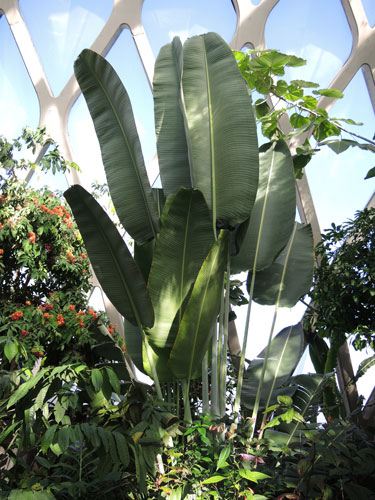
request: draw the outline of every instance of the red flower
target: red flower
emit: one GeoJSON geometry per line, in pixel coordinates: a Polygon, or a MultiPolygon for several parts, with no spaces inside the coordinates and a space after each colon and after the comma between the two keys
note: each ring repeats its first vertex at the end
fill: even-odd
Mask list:
{"type": "Polygon", "coordinates": [[[32,352],[35,356],[40,357],[44,356],[43,355],[42,351],[40,351],[38,347],[34,347],[32,348],[32,352]]]}
{"type": "Polygon", "coordinates": [[[46,312],[47,311],[53,309],[53,306],[50,304],[46,304],[45,307],[46,312]]]}
{"type": "Polygon", "coordinates": [[[33,232],[29,232],[28,234],[29,238],[28,238],[30,243],[34,244],[35,242],[35,233],[33,232]]]}
{"type": "Polygon", "coordinates": [[[81,253],[81,257],[84,259],[88,258],[87,257],[84,253],[81,253]]]}
{"type": "Polygon", "coordinates": [[[29,332],[25,330],[21,330],[21,336],[23,337],[27,337],[25,336],[29,335],[29,332]]]}
{"type": "Polygon", "coordinates": [[[65,324],[65,322],[64,318],[62,314],[58,314],[57,316],[58,326],[61,326],[65,324]]]}
{"type": "Polygon", "coordinates": [[[0,249],[0,255],[3,255],[4,254],[4,250],[2,249],[0,249]]]}
{"type": "Polygon", "coordinates": [[[69,308],[70,311],[75,311],[76,307],[75,305],[70,305],[69,308]]]}
{"type": "Polygon", "coordinates": [[[44,312],[43,317],[47,320],[51,318],[51,315],[47,313],[45,313],[44,312]]]}
{"type": "Polygon", "coordinates": [[[19,319],[23,317],[23,312],[21,311],[17,311],[15,312],[11,315],[11,319],[14,320],[14,321],[19,319]]]}
{"type": "Polygon", "coordinates": [[[123,344],[122,349],[125,353],[127,350],[125,346],[123,344]]]}
{"type": "Polygon", "coordinates": [[[83,319],[79,319],[79,324],[81,327],[85,327],[85,325],[83,321],[81,320],[83,319]]]}

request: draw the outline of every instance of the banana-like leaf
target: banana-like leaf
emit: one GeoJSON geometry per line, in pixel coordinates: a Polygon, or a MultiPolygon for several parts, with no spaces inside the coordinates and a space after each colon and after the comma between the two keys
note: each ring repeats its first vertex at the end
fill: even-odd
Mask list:
{"type": "Polygon", "coordinates": [[[161,178],[164,191],[167,195],[175,193],[181,187],[191,188],[188,145],[185,130],[185,121],[181,91],[182,47],[180,39],[176,36],[171,43],[162,47],[156,60],[153,85],[155,124],[158,158],[161,178]]]}
{"type": "MultiPolygon", "coordinates": [[[[255,283],[253,300],[262,305],[275,305],[278,299],[279,306],[284,307],[293,307],[299,299],[309,291],[312,282],[314,258],[313,251],[313,240],[311,227],[296,223],[289,241],[286,246],[270,267],[257,273],[255,283]]],[[[247,284],[249,289],[251,279],[251,272],[249,272],[247,284]]]]}
{"type": "Polygon", "coordinates": [[[163,222],[162,228],[156,244],[148,282],[148,288],[155,313],[155,322],[153,328],[146,331],[150,344],[154,347],[168,347],[168,354],[175,338],[170,333],[171,327],[176,315],[180,312],[179,324],[183,313],[181,307],[197,276],[202,264],[210,250],[214,240],[209,212],[202,194],[198,191],[181,188],[173,198],[171,204],[167,206],[169,212],[163,222]]]}
{"type": "MultiPolygon", "coordinates": [[[[170,349],[166,347],[160,348],[154,346],[148,345],[149,353],[153,360],[158,378],[160,383],[171,382],[175,380],[174,376],[168,365],[168,362],[170,353],[170,349]]],[[[153,378],[147,352],[146,351],[146,347],[143,343],[142,349],[143,365],[143,370],[149,377],[153,378]]]]}
{"type": "Polygon", "coordinates": [[[201,376],[201,363],[208,347],[217,318],[222,293],[229,243],[229,232],[221,231],[218,239],[214,244],[203,264],[195,283],[181,323],[170,357],[169,366],[176,378],[189,380],[201,376]]]}
{"type": "Polygon", "coordinates": [[[152,327],[154,322],[154,312],[145,281],[138,267],[134,261],[124,241],[113,223],[106,213],[93,197],[81,186],[75,185],[68,189],[64,194],[71,208],[80,231],[84,240],[88,255],[96,275],[104,291],[112,303],[124,317],[134,324],[152,327]]]}
{"type": "Polygon", "coordinates": [[[129,97],[120,79],[112,67],[103,57],[88,49],[84,49],[74,63],[75,75],[87,103],[99,141],[108,184],[113,202],[120,221],[128,233],[139,243],[143,243],[155,237],[159,226],[157,209],[145,167],[139,139],[129,97]]]}
{"type": "Polygon", "coordinates": [[[251,215],[250,222],[238,254],[231,259],[231,271],[235,273],[252,269],[255,264],[258,271],[269,267],[277,256],[287,243],[293,227],[296,208],[296,195],[293,163],[289,149],[284,141],[281,140],[275,143],[268,144],[261,148],[259,174],[259,185],[255,203],[251,215]],[[257,246],[258,246],[257,258],[256,263],[255,258],[257,246]]]}
{"type": "MultiPolygon", "coordinates": [[[[269,403],[274,405],[276,396],[280,394],[286,394],[291,395],[289,392],[277,391],[288,379],[292,374],[301,358],[303,351],[303,330],[300,322],[296,325],[287,327],[277,334],[271,342],[268,361],[263,382],[260,403],[260,407],[264,408],[266,406],[268,397],[273,385],[275,389],[273,391],[274,395],[269,403]]],[[[265,356],[266,350],[265,348],[251,363],[245,374],[241,395],[241,404],[247,408],[252,409],[255,401],[265,356]]]]}
{"type": "Polygon", "coordinates": [[[191,151],[191,163],[193,187],[201,190],[215,220],[223,227],[229,226],[234,227],[249,218],[255,199],[258,185],[259,163],[256,127],[252,105],[245,82],[242,77],[230,47],[215,33],[189,38],[183,46],[183,67],[182,82],[191,151]]]}

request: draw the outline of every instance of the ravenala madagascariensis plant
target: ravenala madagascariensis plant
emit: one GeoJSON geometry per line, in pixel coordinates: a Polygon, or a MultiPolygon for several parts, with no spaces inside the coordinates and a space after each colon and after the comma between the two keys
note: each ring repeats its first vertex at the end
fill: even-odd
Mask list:
{"type": "MultiPolygon", "coordinates": [[[[229,47],[217,34],[211,33],[187,40],[183,46],[178,38],[162,48],[156,62],[154,81],[155,122],[162,191],[152,189],[148,180],[128,94],[110,64],[95,52],[84,50],[75,62],[75,74],[92,116],[99,141],[110,193],[120,222],[136,243],[133,257],[113,223],[92,196],[79,186],[73,186],[65,194],[75,216],[95,272],[106,294],[124,317],[127,350],[138,368],[153,378],[159,399],[163,397],[164,383],[168,385],[170,394],[176,394],[175,386],[182,386],[185,405],[185,419],[189,421],[189,385],[191,380],[200,377],[207,374],[207,365],[211,361],[211,414],[218,416],[224,414],[229,298],[229,277],[231,273],[250,270],[248,282],[250,297],[249,316],[252,298],[264,303],[290,306],[306,293],[311,283],[313,261],[311,231],[294,224],[296,202],[292,161],[286,144],[282,141],[262,146],[259,157],[255,120],[248,89],[229,47]],[[228,285],[224,294],[224,276],[228,285]]],[[[247,335],[246,331],[237,389],[237,411],[239,406],[247,335]]],[[[203,402],[208,410],[208,381],[203,377],[203,402]]],[[[263,373],[259,380],[261,388],[268,357],[266,352],[263,373]]],[[[276,380],[279,370],[272,369],[276,380]]]]}

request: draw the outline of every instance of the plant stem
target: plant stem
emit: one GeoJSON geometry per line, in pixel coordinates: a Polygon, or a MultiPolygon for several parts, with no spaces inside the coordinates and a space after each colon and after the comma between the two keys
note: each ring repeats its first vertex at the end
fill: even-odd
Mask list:
{"type": "Polygon", "coordinates": [[[219,412],[218,411],[218,378],[217,355],[217,330],[215,324],[214,331],[212,337],[211,375],[211,414],[213,417],[217,417],[219,412]]]}
{"type": "Polygon", "coordinates": [[[208,414],[210,409],[209,406],[209,399],[208,378],[208,352],[206,352],[202,362],[202,406],[203,414],[208,414]]]}
{"type": "Polygon", "coordinates": [[[217,398],[218,402],[218,414],[220,418],[223,416],[222,409],[222,385],[225,385],[225,381],[223,381],[222,376],[223,351],[224,350],[223,339],[224,317],[224,288],[222,291],[219,318],[219,329],[217,347],[217,368],[218,390],[218,394],[217,398]]]}
{"type": "Polygon", "coordinates": [[[221,365],[221,378],[222,384],[220,397],[221,407],[221,416],[224,416],[226,411],[226,396],[227,364],[227,357],[228,335],[229,312],[230,304],[230,252],[228,247],[228,251],[227,270],[226,277],[227,277],[225,294],[224,311],[223,338],[223,345],[221,365]]]}
{"type": "Polygon", "coordinates": [[[190,404],[189,389],[190,385],[186,380],[185,378],[181,381],[183,393],[184,407],[184,421],[189,424],[192,424],[192,420],[190,404]]]}

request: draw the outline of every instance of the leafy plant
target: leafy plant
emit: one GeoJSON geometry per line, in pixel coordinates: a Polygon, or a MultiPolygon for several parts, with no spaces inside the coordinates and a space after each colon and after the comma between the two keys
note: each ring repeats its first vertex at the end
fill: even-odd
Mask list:
{"type": "Polygon", "coordinates": [[[319,337],[330,339],[330,349],[320,350],[320,356],[314,347],[313,340],[311,348],[313,359],[321,359],[321,363],[327,372],[335,366],[338,349],[346,339],[351,339],[355,348],[359,350],[369,347],[374,351],[374,299],[375,291],[373,278],[374,274],[374,251],[375,245],[374,219],[375,209],[370,209],[355,213],[355,218],[338,226],[334,225],[322,235],[322,242],[316,247],[316,253],[319,263],[314,275],[314,287],[309,294],[314,306],[307,311],[305,322],[307,327],[314,330],[319,337]]]}
{"type": "MultiPolygon", "coordinates": [[[[148,181],[127,93],[113,69],[105,59],[91,51],[84,50],[75,63],[75,73],[90,110],[99,139],[110,193],[120,221],[135,242],[134,260],[114,226],[95,200],[79,186],[73,186],[65,193],[84,238],[93,267],[107,295],[126,319],[125,332],[128,351],[137,367],[153,378],[159,399],[163,396],[160,383],[181,384],[186,420],[191,422],[189,388],[192,379],[199,378],[211,351],[211,414],[218,416],[225,414],[226,370],[231,261],[236,271],[252,269],[250,279],[268,295],[273,286],[276,291],[268,300],[283,305],[285,291],[277,298],[278,287],[291,291],[289,303],[305,293],[310,284],[312,272],[312,242],[309,227],[299,231],[294,225],[295,195],[292,161],[284,141],[267,145],[261,150],[260,177],[261,188],[257,189],[259,164],[254,117],[247,89],[229,48],[218,35],[211,33],[187,41],[183,47],[178,39],[162,48],[155,65],[154,93],[157,145],[163,191],[167,197],[163,207],[157,204],[148,181]],[[295,252],[302,254],[306,269],[300,272],[300,286],[292,287],[295,252]],[[280,264],[274,264],[281,274],[272,268],[275,257],[283,250],[280,264]],[[258,272],[268,268],[269,276],[261,276],[258,272]],[[273,218],[276,212],[279,218],[277,229],[273,218]],[[223,288],[225,273],[227,277],[225,295],[223,288]],[[220,310],[219,329],[215,329],[220,310]],[[290,271],[282,273],[287,263],[290,271]]],[[[205,411],[207,411],[208,385],[203,379],[202,387],[205,411]]],[[[243,360],[238,377],[242,381],[243,360]]],[[[173,391],[174,396],[178,401],[178,391],[173,391]]]]}
{"type": "MultiPolygon", "coordinates": [[[[321,98],[340,99],[344,96],[338,89],[321,89],[317,83],[301,80],[293,80],[288,82],[282,78],[285,74],[285,68],[303,66],[306,61],[293,55],[287,55],[275,50],[249,50],[245,53],[234,51],[239,67],[251,90],[264,95],[253,102],[257,118],[261,124],[262,134],[273,141],[283,138],[287,140],[294,139],[301,136],[293,157],[296,178],[301,178],[303,174],[303,169],[322,146],[327,145],[337,154],[344,152],[350,147],[357,147],[364,150],[375,152],[375,141],[345,128],[346,125],[362,125],[350,119],[330,117],[325,109],[319,107],[321,98]],[[289,131],[285,132],[285,127],[280,127],[280,121],[285,115],[289,117],[289,131]]],[[[371,168],[366,176],[366,180],[375,176],[375,169],[371,168]]]]}

